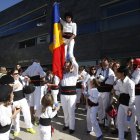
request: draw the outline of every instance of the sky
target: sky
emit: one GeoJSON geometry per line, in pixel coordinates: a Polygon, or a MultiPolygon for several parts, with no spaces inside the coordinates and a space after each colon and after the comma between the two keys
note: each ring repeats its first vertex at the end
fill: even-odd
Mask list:
{"type": "Polygon", "coordinates": [[[0,12],[18,3],[22,1],[23,0],[0,0],[0,12]]]}

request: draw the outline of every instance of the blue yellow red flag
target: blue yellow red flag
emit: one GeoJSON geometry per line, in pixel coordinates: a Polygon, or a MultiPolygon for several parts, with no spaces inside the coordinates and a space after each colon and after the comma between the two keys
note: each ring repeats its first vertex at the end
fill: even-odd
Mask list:
{"type": "Polygon", "coordinates": [[[63,68],[65,61],[65,50],[64,46],[65,47],[62,35],[61,25],[60,22],[60,18],[59,5],[56,1],[53,6],[52,17],[52,26],[51,33],[50,44],[49,49],[51,50],[52,54],[52,68],[53,74],[57,76],[61,79],[62,79],[63,75],[63,68]]]}

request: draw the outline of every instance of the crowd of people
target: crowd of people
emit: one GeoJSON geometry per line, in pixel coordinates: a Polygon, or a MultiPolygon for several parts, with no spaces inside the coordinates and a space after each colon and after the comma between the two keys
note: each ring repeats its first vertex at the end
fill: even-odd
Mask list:
{"type": "Polygon", "coordinates": [[[140,58],[130,59],[125,65],[115,60],[109,61],[111,60],[107,57],[102,58],[100,64],[97,66],[86,67],[82,66],[79,67],[73,54],[74,43],[74,39],[76,35],[77,29],[76,23],[71,22],[73,18],[70,13],[66,13],[64,22],[61,18],[61,23],[63,26],[63,36],[66,48],[66,61],[63,70],[63,78],[60,79],[50,71],[45,72],[41,66],[39,61],[35,60],[24,72],[19,64],[17,66],[7,72],[5,67],[0,67],[0,140],[9,140],[9,136],[12,124],[14,127],[14,137],[20,136],[20,112],[22,111],[23,114],[27,132],[34,134],[36,133],[32,125],[39,125],[40,137],[41,140],[50,140],[52,131],[51,120],[54,116],[56,116],[59,109],[59,105],[57,97],[60,95],[60,103],[61,103],[64,115],[64,122],[63,131],[69,131],[69,135],[75,133],[75,112],[79,105],[84,103],[87,114],[87,133],[94,131],[96,136],[97,140],[102,140],[103,136],[102,129],[108,129],[112,124],[118,134],[119,140],[125,140],[125,133],[130,128],[132,140],[138,140],[136,125],[139,130],[140,128],[140,107],[139,109],[140,101],[140,58]],[[34,90],[28,94],[25,94],[25,87],[31,87],[31,83],[34,90]]]}
{"type": "Polygon", "coordinates": [[[16,138],[20,133],[20,112],[22,111],[27,130],[28,133],[34,134],[36,133],[33,128],[33,124],[39,126],[41,140],[51,139],[51,119],[55,116],[57,116],[57,112],[61,103],[64,115],[64,124],[63,131],[69,130],[70,135],[71,134],[75,133],[75,112],[81,104],[85,104],[85,109],[87,112],[87,133],[94,131],[97,138],[97,140],[103,139],[102,129],[107,129],[111,126],[115,127],[112,133],[117,133],[120,140],[125,139],[125,135],[130,128],[132,140],[137,140],[137,130],[140,130],[140,109],[139,111],[140,97],[140,58],[130,59],[127,64],[122,66],[120,62],[114,60],[113,62],[108,59],[110,58],[104,57],[101,62],[98,66],[93,66],[87,67],[81,66],[79,67],[74,57],[71,61],[66,61],[64,68],[64,76],[61,80],[49,70],[46,73],[41,66],[38,60],[35,60],[31,66],[29,66],[24,72],[21,67],[19,68],[17,67],[7,72],[5,67],[0,67],[0,115],[0,125],[0,139],[5,140],[9,138],[10,129],[12,124],[14,127],[14,132],[13,134],[16,138]],[[29,85],[29,83],[33,83],[35,87],[34,93],[27,94],[23,93],[23,89],[25,85],[29,85]],[[60,104],[58,101],[58,95],[60,95],[60,104]]]}
{"type": "Polygon", "coordinates": [[[137,140],[137,133],[136,129],[140,130],[139,119],[140,118],[139,113],[140,113],[139,106],[139,98],[140,68],[140,58],[133,59],[129,59],[126,64],[122,64],[116,60],[110,61],[108,57],[104,57],[101,61],[100,65],[97,69],[93,66],[86,70],[82,67],[79,68],[79,75],[77,83],[77,104],[80,98],[86,102],[87,116],[87,133],[94,131],[97,137],[102,136],[101,128],[108,130],[112,126],[114,127],[114,131],[112,131],[113,135],[114,133],[118,134],[119,140],[124,140],[129,128],[131,132],[131,140],[137,140]],[[137,125],[137,129],[136,128],[137,125]]]}

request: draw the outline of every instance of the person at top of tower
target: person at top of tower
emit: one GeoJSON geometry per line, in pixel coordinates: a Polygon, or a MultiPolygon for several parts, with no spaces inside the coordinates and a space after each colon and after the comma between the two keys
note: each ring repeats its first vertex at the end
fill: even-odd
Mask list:
{"type": "Polygon", "coordinates": [[[64,15],[64,19],[63,21],[60,17],[60,22],[63,27],[63,37],[65,45],[65,54],[66,60],[72,58],[74,58],[73,51],[75,42],[74,38],[76,37],[77,33],[77,25],[74,21],[73,23],[73,16],[71,12],[66,12],[64,15]]]}

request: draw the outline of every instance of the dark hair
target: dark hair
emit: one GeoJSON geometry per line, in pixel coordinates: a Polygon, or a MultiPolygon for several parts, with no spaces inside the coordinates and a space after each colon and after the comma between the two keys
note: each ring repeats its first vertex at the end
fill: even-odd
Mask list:
{"type": "Polygon", "coordinates": [[[91,66],[90,69],[89,73],[91,76],[96,74],[96,70],[95,73],[92,72],[93,69],[97,70],[96,69],[95,66],[91,66]]]}
{"type": "Polygon", "coordinates": [[[1,77],[0,80],[0,84],[3,85],[13,84],[14,82],[14,78],[10,75],[5,75],[1,77]]]}
{"type": "Polygon", "coordinates": [[[112,70],[114,71],[114,68],[116,64],[119,64],[120,66],[120,62],[119,61],[115,61],[112,66],[112,70]]]}
{"type": "Polygon", "coordinates": [[[54,101],[53,96],[49,93],[48,93],[44,95],[41,101],[41,103],[43,107],[42,108],[42,112],[45,112],[46,108],[46,107],[50,106],[53,107],[54,101]]]}
{"type": "Polygon", "coordinates": [[[85,66],[79,66],[79,71],[83,71],[85,68],[85,66]]]}
{"type": "Polygon", "coordinates": [[[19,70],[16,68],[12,68],[9,73],[11,75],[13,75],[14,72],[19,70]]]}
{"type": "Polygon", "coordinates": [[[129,63],[131,61],[129,60],[135,59],[133,57],[129,57],[128,59],[127,57],[126,63],[129,63]]]}
{"type": "Polygon", "coordinates": [[[11,104],[10,98],[11,96],[12,91],[13,93],[13,88],[11,86],[7,85],[0,85],[0,102],[3,102],[5,106],[7,106],[11,104]]]}
{"type": "Polygon", "coordinates": [[[105,56],[101,58],[101,61],[104,60],[108,61],[109,63],[111,59],[108,57],[105,56]]]}
{"type": "Polygon", "coordinates": [[[72,62],[69,60],[65,61],[65,63],[70,63],[68,64],[72,65],[72,62]]]}
{"type": "Polygon", "coordinates": [[[73,19],[73,14],[71,12],[67,12],[64,14],[64,18],[66,21],[66,17],[71,17],[72,21],[73,19]]]}
{"type": "Polygon", "coordinates": [[[11,104],[12,104],[10,100],[12,92],[8,95],[8,100],[7,101],[3,101],[4,106],[6,106],[6,107],[10,105],[11,104]]]}
{"type": "Polygon", "coordinates": [[[128,68],[125,66],[120,66],[117,70],[118,73],[124,73],[124,76],[127,76],[129,72],[128,68]]]}
{"type": "Polygon", "coordinates": [[[40,60],[36,59],[34,59],[33,62],[40,63],[40,60]]]}
{"type": "Polygon", "coordinates": [[[92,84],[95,85],[96,88],[100,86],[99,82],[94,78],[92,81],[92,84]]]}
{"type": "Polygon", "coordinates": [[[22,68],[19,68],[18,71],[19,75],[21,75],[23,71],[22,68]]]}

